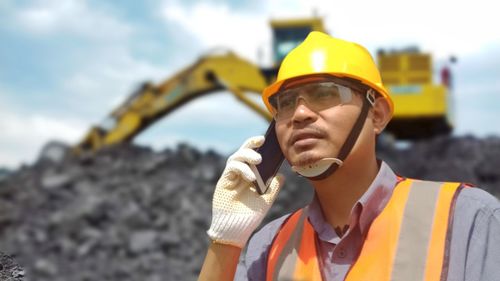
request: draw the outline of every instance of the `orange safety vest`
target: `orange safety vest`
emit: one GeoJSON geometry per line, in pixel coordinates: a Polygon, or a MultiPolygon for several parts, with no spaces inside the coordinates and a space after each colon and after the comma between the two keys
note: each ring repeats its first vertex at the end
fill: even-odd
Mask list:
{"type": "MultiPolygon", "coordinates": [[[[347,274],[345,281],[371,280],[384,281],[406,280],[404,281],[420,280],[431,281],[446,280],[447,274],[450,236],[453,213],[454,202],[463,185],[456,183],[443,183],[404,179],[397,184],[389,201],[382,211],[374,220],[369,228],[359,255],[347,274]]],[[[266,281],[285,280],[323,280],[322,261],[318,259],[318,237],[307,217],[307,207],[297,211],[287,218],[274,238],[268,255],[266,275],[266,281]]]]}

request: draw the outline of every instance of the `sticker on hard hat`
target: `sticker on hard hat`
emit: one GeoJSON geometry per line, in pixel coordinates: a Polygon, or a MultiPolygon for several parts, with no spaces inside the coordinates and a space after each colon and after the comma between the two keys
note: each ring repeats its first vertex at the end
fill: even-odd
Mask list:
{"type": "Polygon", "coordinates": [[[418,94],[422,93],[422,87],[419,85],[402,85],[400,86],[389,86],[389,90],[391,94],[398,95],[418,94]]]}

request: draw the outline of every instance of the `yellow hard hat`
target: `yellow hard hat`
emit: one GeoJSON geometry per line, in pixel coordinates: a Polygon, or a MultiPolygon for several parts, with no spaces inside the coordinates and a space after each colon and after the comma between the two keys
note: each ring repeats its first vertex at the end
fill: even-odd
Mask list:
{"type": "Polygon", "coordinates": [[[273,111],[268,98],[278,92],[282,84],[288,79],[315,74],[328,74],[340,77],[346,77],[355,79],[377,91],[380,94],[388,101],[392,115],[394,108],[392,100],[382,83],[381,77],[378,69],[373,59],[368,51],[360,45],[355,43],[334,38],[322,32],[314,31],[309,34],[305,40],[288,54],[284,59],[278,72],[277,81],[264,89],[262,96],[264,102],[269,111],[273,111]]]}

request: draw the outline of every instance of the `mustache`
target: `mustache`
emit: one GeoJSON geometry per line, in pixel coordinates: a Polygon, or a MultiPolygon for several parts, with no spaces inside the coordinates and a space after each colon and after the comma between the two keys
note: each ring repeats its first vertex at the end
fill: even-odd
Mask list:
{"type": "Polygon", "coordinates": [[[290,146],[294,144],[297,140],[307,137],[322,138],[326,137],[327,135],[326,131],[322,128],[318,126],[314,125],[309,125],[309,126],[298,130],[294,130],[291,135],[289,139],[288,144],[290,146]]]}

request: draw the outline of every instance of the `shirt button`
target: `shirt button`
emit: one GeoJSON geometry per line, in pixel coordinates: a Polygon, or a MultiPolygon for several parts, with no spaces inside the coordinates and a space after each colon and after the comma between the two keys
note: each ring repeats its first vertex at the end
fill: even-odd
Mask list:
{"type": "Polygon", "coordinates": [[[345,258],[347,254],[345,249],[344,248],[340,248],[337,254],[337,256],[341,258],[345,258]]]}

